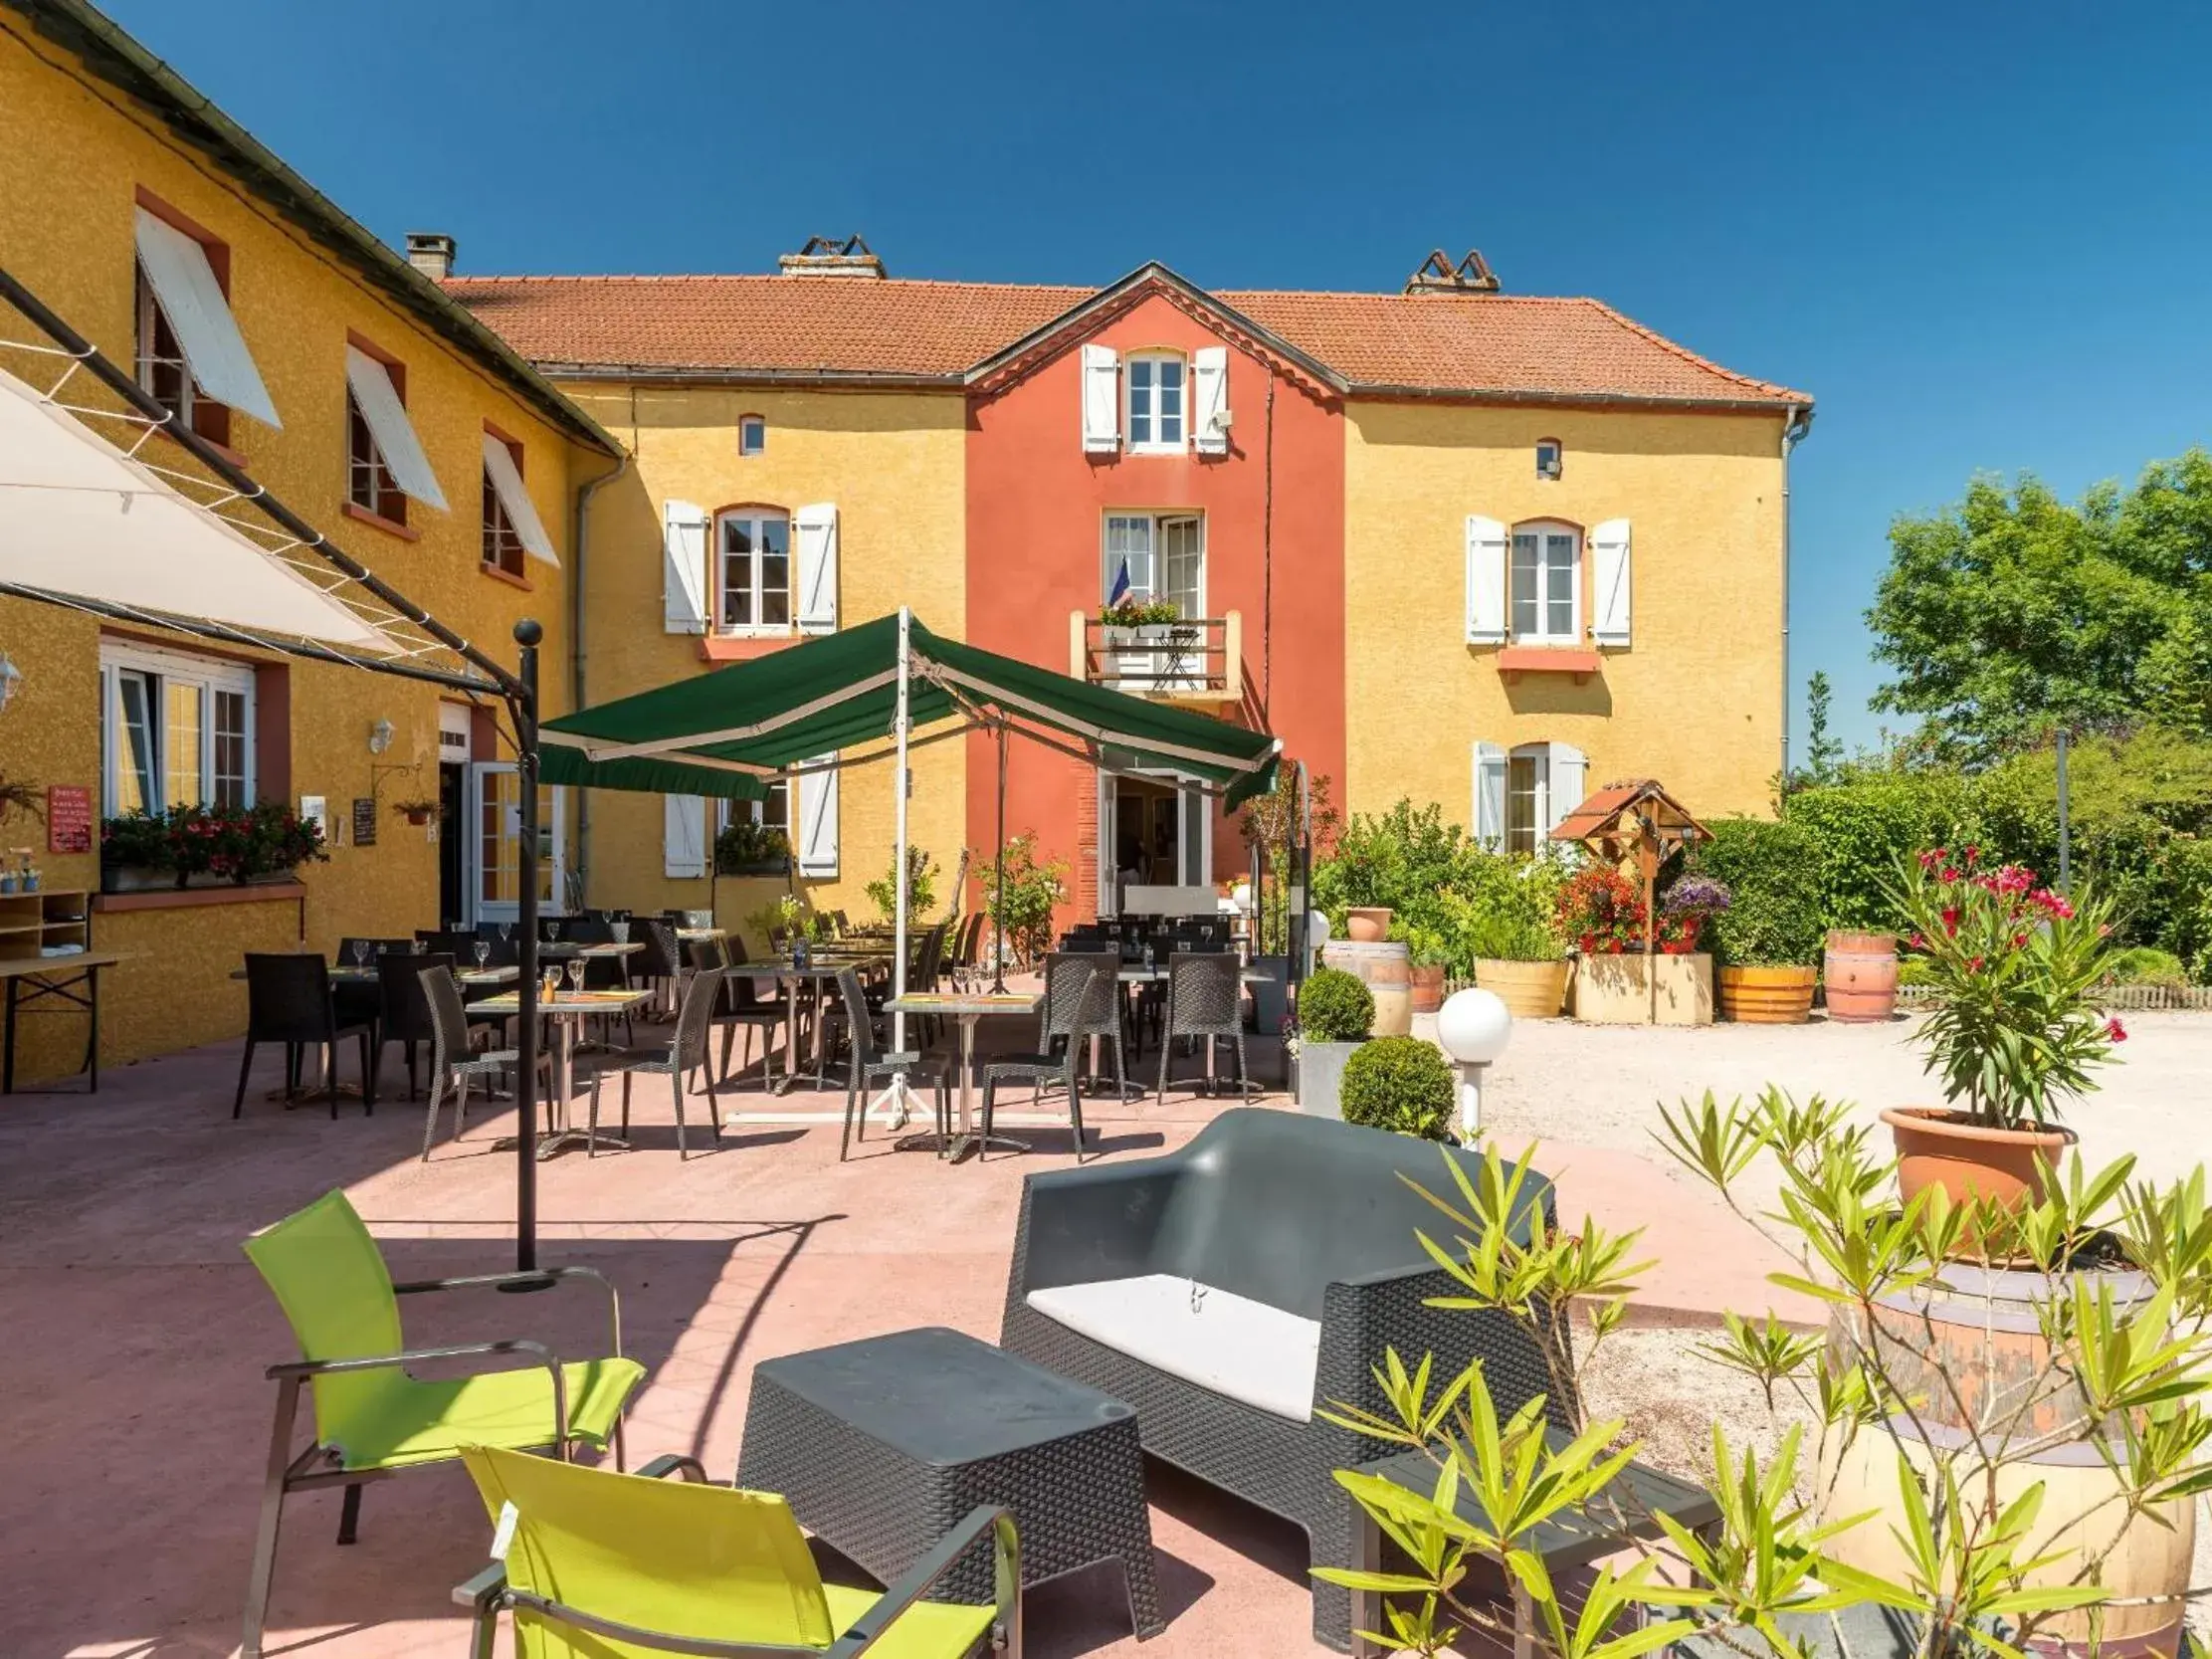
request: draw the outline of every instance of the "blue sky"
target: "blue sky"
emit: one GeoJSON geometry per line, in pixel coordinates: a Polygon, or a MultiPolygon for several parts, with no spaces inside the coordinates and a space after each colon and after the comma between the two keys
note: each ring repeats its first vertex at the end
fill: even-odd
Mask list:
{"type": "Polygon", "coordinates": [[[1793,670],[1830,672],[1846,738],[1875,735],[1864,702],[1880,681],[1861,619],[1885,560],[1888,521],[1955,500],[1974,471],[2033,469],[2067,494],[2204,440],[2212,369],[2211,124],[2201,99],[2212,7],[2013,5],[1341,6],[766,4],[268,0],[110,0],[111,14],[379,235],[451,230],[466,272],[758,271],[811,233],[863,232],[899,276],[1102,283],[1152,257],[1206,286],[1392,289],[1431,247],[1481,246],[1511,292],[1594,295],[1727,366],[1814,391],[1820,413],[1794,467],[1793,670]]]}

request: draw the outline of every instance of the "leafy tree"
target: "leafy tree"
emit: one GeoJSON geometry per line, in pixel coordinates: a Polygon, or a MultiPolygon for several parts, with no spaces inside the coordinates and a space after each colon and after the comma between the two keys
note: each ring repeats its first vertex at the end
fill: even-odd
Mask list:
{"type": "Polygon", "coordinates": [[[1926,518],[1900,517],[1890,531],[1892,558],[1867,619],[1876,637],[1876,656],[1898,672],[1874,699],[1877,709],[1921,717],[1944,749],[1962,760],[1984,759],[2038,738],[2056,725],[2116,730],[2153,717],[2186,732],[2212,729],[2212,454],[2193,449],[2177,460],[2151,464],[2131,489],[2101,483],[2072,506],[2030,476],[2008,492],[1998,479],[1976,478],[1961,503],[1926,518]]]}
{"type": "Polygon", "coordinates": [[[1832,736],[1828,726],[1833,688],[1825,672],[1817,670],[1809,677],[1807,691],[1807,733],[1806,762],[1797,777],[1798,786],[1833,783],[1836,779],[1845,754],[1842,743],[1832,736]]]}

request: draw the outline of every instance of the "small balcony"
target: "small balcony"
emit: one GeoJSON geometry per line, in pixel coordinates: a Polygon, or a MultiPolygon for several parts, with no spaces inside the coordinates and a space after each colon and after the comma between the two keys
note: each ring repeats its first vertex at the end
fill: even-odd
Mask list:
{"type": "Polygon", "coordinates": [[[1104,623],[1095,613],[1071,612],[1071,676],[1124,693],[1161,701],[1197,705],[1237,704],[1242,702],[1242,613],[1231,610],[1223,616],[1125,627],[1104,623]]]}

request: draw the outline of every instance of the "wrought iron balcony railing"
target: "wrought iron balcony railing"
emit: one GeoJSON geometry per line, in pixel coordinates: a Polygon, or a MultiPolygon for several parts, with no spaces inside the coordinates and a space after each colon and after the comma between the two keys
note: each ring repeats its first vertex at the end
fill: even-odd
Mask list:
{"type": "Polygon", "coordinates": [[[1071,676],[1129,694],[1177,702],[1217,704],[1242,702],[1242,614],[1232,610],[1223,616],[1127,626],[1105,623],[1095,614],[1071,613],[1071,676]]]}

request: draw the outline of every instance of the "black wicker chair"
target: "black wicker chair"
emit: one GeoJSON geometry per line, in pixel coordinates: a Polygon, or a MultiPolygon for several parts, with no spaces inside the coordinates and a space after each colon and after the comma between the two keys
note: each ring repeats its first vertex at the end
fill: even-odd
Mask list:
{"type": "MultiPolygon", "coordinates": [[[[1311,1408],[1341,1402],[1388,1414],[1370,1369],[1393,1348],[1410,1365],[1433,1353],[1439,1379],[1453,1377],[1478,1356],[1502,1413],[1542,1394],[1553,1423],[1567,1428],[1573,1411],[1551,1380],[1564,1375],[1565,1320],[1551,1327],[1557,1353],[1505,1314],[1444,1310],[1425,1305],[1458,1289],[1415,1242],[1417,1229],[1437,1235],[1443,1219],[1402,1177],[1451,1193],[1445,1155],[1475,1165],[1476,1154],[1340,1122],[1258,1108],[1227,1110],[1182,1148],[1165,1156],[1026,1176],[1003,1318],[1001,1347],[1133,1406],[1146,1452],[1305,1528],[1314,1563],[1352,1566],[1353,1507],[1331,1475],[1398,1449],[1323,1421],[1311,1408]],[[1069,1324],[1068,1289],[1102,1288],[1141,1309],[1152,1292],[1160,1303],[1133,1327],[1169,1344],[1212,1319],[1237,1342],[1229,1363],[1259,1377],[1277,1396],[1269,1406],[1188,1379],[1069,1324]],[[1271,1345],[1286,1335],[1307,1343],[1313,1361],[1309,1399],[1295,1401],[1303,1370],[1277,1361],[1271,1345]]],[[[1348,1646],[1349,1591],[1313,1583],[1314,1637],[1337,1649],[1348,1646]]],[[[1531,1171],[1516,1231],[1553,1212],[1550,1182],[1531,1171]]]]}
{"type": "Polygon", "coordinates": [[[1200,1039],[1209,1053],[1217,1040],[1229,1039],[1235,1047],[1237,1090],[1240,1096],[1250,1091],[1243,1031],[1241,965],[1233,953],[1200,951],[1195,953],[1178,950],[1169,958],[1161,1036],[1157,1096],[1164,1104],[1175,1041],[1185,1037],[1200,1039]]]}
{"type": "Polygon", "coordinates": [[[719,1106],[706,1038],[721,982],[717,974],[695,974],[685,991],[676,1025],[665,1048],[618,1050],[591,1056],[591,1084],[587,1125],[587,1156],[596,1154],[601,1083],[608,1072],[619,1072],[622,1079],[622,1132],[628,1136],[633,1076],[640,1074],[666,1076],[671,1078],[680,1161],[688,1157],[685,1095],[694,1072],[702,1073],[712,1141],[717,1149],[720,1144],[719,1106]]]}
{"type": "Polygon", "coordinates": [[[385,1046],[395,1041],[403,1045],[408,1079],[408,1101],[415,1099],[419,1089],[418,1044],[433,1043],[436,1035],[432,1009],[425,996],[421,976],[427,969],[442,969],[450,977],[456,965],[456,956],[434,951],[388,952],[376,958],[379,977],[379,1010],[375,1028],[370,1082],[372,1089],[380,1085],[385,1046]]]}
{"type": "Polygon", "coordinates": [[[1083,1162],[1085,1138],[1079,1076],[1083,1041],[1092,1034],[1110,1038],[1114,1044],[1116,1080],[1120,1078],[1120,1033],[1115,1008],[1117,983],[1114,959],[1105,954],[1054,952],[1047,957],[1044,998],[1040,1011],[1040,1053],[996,1058],[984,1066],[978,1161],[984,1159],[992,1140],[997,1089],[1003,1085],[1026,1086],[1039,1090],[1057,1084],[1067,1092],[1076,1159],[1083,1162]]]}
{"type": "Polygon", "coordinates": [[[249,999],[249,1016],[233,1113],[234,1120],[241,1117],[254,1053],[259,1043],[278,1042],[285,1044],[287,1104],[297,1095],[305,1047],[320,1046],[324,1052],[331,1118],[337,1117],[336,1054],[338,1041],[349,1035],[358,1039],[364,1109],[373,1113],[373,1093],[370,1085],[372,1022],[364,1017],[339,1021],[327,962],[319,954],[290,953],[248,953],[245,958],[249,999]]]}

